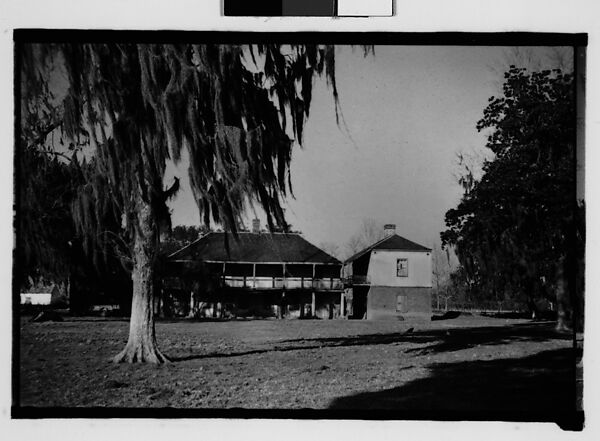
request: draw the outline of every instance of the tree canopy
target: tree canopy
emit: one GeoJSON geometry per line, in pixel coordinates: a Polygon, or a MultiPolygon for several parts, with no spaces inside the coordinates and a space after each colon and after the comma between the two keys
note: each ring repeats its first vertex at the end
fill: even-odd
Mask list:
{"type": "Polygon", "coordinates": [[[467,277],[478,289],[478,293],[501,299],[505,296],[516,296],[524,300],[541,294],[549,295],[547,289],[561,282],[561,266],[566,259],[574,259],[573,249],[581,249],[583,243],[582,208],[575,202],[575,117],[573,76],[556,69],[533,72],[512,66],[505,76],[502,96],[490,98],[482,119],[477,124],[477,130],[489,132],[486,147],[494,153],[494,158],[483,163],[483,176],[477,180],[472,175],[461,177],[465,192],[458,206],[446,212],[445,221],[448,229],[441,234],[443,245],[455,247],[458,258],[467,277]]]}
{"type": "MultiPolygon", "coordinates": [[[[203,221],[208,228],[212,220],[235,235],[242,223],[242,215],[249,204],[258,203],[265,211],[269,229],[287,228],[281,201],[292,191],[289,166],[294,143],[302,143],[304,124],[308,116],[312,97],[312,81],[315,76],[324,75],[331,87],[337,117],[334,46],[313,45],[125,44],[95,44],[25,45],[21,47],[24,121],[32,114],[43,115],[54,96],[49,86],[53,70],[65,71],[66,88],[57,123],[74,147],[88,143],[94,147],[93,159],[73,210],[75,224],[82,236],[90,238],[85,247],[104,233],[106,216],[119,220],[122,232],[116,245],[127,249],[123,261],[130,257],[133,285],[132,313],[128,345],[116,360],[161,362],[167,360],[156,348],[152,309],[160,234],[170,231],[170,215],[166,202],[177,188],[163,188],[167,160],[179,161],[183,150],[188,152],[190,184],[203,221]]],[[[39,135],[45,137],[52,125],[39,135]]]]}
{"type": "Polygon", "coordinates": [[[18,168],[22,177],[19,181],[17,196],[19,215],[17,219],[20,243],[17,249],[19,265],[16,269],[19,285],[25,283],[28,278],[36,279],[40,277],[58,282],[66,282],[70,269],[72,249],[75,234],[73,222],[70,212],[70,205],[80,181],[80,174],[69,164],[62,163],[56,158],[51,158],[33,148],[24,146],[18,157],[18,168]]]}
{"type": "Polygon", "coordinates": [[[169,216],[164,204],[163,178],[166,159],[179,160],[183,148],[189,151],[190,183],[203,220],[208,225],[211,219],[233,233],[240,225],[245,202],[258,202],[265,210],[269,226],[285,223],[280,201],[289,191],[289,165],[293,140],[287,135],[292,132],[301,144],[303,127],[311,102],[311,82],[315,74],[326,73],[336,92],[333,71],[333,49],[314,46],[283,47],[279,45],[242,46],[230,45],[109,45],[70,45],[63,48],[70,85],[65,104],[65,131],[73,138],[86,135],[97,148],[98,166],[112,189],[112,196],[123,213],[127,213],[126,225],[133,226],[138,208],[130,195],[138,192],[164,220],[169,216]]]}

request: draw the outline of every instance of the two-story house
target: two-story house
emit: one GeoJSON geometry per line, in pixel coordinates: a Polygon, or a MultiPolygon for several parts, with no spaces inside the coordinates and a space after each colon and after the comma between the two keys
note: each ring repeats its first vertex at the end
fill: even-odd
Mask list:
{"type": "Polygon", "coordinates": [[[395,234],[395,225],[389,224],[384,227],[385,237],[354,255],[344,262],[343,273],[346,288],[345,292],[351,318],[384,319],[401,319],[405,317],[428,317],[431,313],[432,268],[431,249],[413,242],[395,234]]]}
{"type": "Polygon", "coordinates": [[[254,220],[252,232],[240,232],[237,238],[222,232],[211,232],[171,255],[167,260],[162,279],[163,299],[174,299],[184,303],[182,310],[187,315],[203,317],[217,317],[243,315],[289,317],[301,317],[333,318],[344,317],[345,307],[343,285],[340,276],[342,264],[338,260],[312,244],[297,233],[272,233],[261,231],[258,220],[254,220]]]}

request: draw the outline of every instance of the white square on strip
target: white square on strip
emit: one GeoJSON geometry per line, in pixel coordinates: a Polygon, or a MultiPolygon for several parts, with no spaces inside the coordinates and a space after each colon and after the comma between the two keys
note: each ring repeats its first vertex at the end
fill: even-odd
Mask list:
{"type": "Polygon", "coordinates": [[[393,0],[337,0],[337,16],[392,16],[392,10],[393,0]]]}

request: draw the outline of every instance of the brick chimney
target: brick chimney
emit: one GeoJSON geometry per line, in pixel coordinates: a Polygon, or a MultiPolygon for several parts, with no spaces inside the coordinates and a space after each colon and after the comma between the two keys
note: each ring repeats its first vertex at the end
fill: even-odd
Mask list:
{"type": "Polygon", "coordinates": [[[256,218],[252,220],[252,233],[260,233],[260,220],[257,218],[256,218]]]}
{"type": "Polygon", "coordinates": [[[388,224],[384,225],[384,237],[386,238],[394,235],[395,234],[396,226],[395,224],[388,224]]]}

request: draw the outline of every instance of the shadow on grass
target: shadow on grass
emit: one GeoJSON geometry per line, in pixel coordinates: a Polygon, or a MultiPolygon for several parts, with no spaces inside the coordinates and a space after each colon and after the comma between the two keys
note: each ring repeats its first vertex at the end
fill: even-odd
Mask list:
{"type": "Polygon", "coordinates": [[[517,324],[505,326],[472,327],[464,328],[444,328],[420,331],[382,334],[372,334],[344,337],[282,340],[269,347],[237,352],[217,352],[205,354],[194,354],[178,357],[171,357],[172,361],[184,361],[196,359],[234,357],[275,352],[281,352],[339,347],[348,347],[374,345],[390,345],[404,343],[413,343],[425,345],[423,347],[409,348],[404,352],[416,355],[423,355],[432,353],[451,352],[483,345],[500,345],[519,341],[524,342],[528,341],[541,342],[558,339],[571,340],[572,336],[568,334],[561,334],[554,331],[554,323],[533,323],[529,324],[517,324]]]}
{"type": "Polygon", "coordinates": [[[286,340],[281,343],[304,342],[314,341],[326,346],[353,346],[402,343],[402,342],[432,344],[422,347],[405,350],[409,353],[414,353],[421,355],[432,353],[449,352],[466,349],[481,345],[497,345],[520,341],[527,341],[542,342],[552,340],[572,340],[572,334],[560,333],[554,330],[555,322],[517,324],[502,326],[471,327],[457,328],[443,328],[406,333],[374,334],[347,337],[286,340]]]}
{"type": "Polygon", "coordinates": [[[450,329],[436,331],[442,333],[442,338],[427,346],[420,348],[412,348],[405,351],[407,353],[414,353],[417,355],[426,355],[435,353],[452,352],[484,345],[495,345],[508,344],[514,342],[543,342],[551,340],[560,340],[571,341],[573,337],[571,333],[556,332],[554,322],[548,323],[538,323],[518,324],[509,326],[497,327],[481,327],[450,329]]]}
{"type": "Polygon", "coordinates": [[[571,348],[545,351],[527,357],[451,363],[436,363],[428,366],[430,373],[428,377],[412,381],[400,387],[374,392],[367,392],[335,399],[330,405],[330,409],[392,410],[430,414],[437,416],[460,414],[466,419],[500,419],[531,421],[559,421],[571,418],[576,414],[575,375],[575,351],[571,348]]]}

